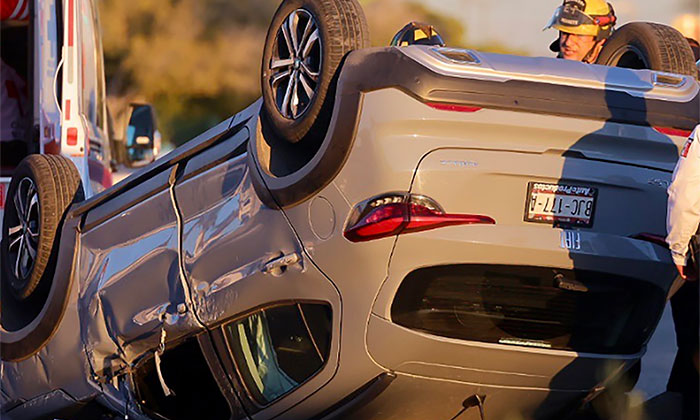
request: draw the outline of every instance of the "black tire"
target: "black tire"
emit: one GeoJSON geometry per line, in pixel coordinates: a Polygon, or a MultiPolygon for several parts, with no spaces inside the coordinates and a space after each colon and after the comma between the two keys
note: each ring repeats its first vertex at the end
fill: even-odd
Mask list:
{"type": "Polygon", "coordinates": [[[283,139],[291,143],[296,143],[308,136],[323,137],[332,112],[336,75],[345,56],[351,51],[369,46],[369,31],[363,11],[357,0],[285,0],[276,11],[268,31],[264,49],[261,75],[264,121],[283,139]],[[308,26],[310,35],[318,30],[318,41],[314,41],[312,35],[304,36],[308,26]],[[286,32],[292,46],[291,51],[285,39],[286,32]],[[296,25],[290,25],[290,20],[294,21],[296,25]],[[296,100],[289,100],[296,95],[296,100]]]}
{"type": "Polygon", "coordinates": [[[7,193],[7,203],[3,217],[2,234],[2,242],[0,246],[0,254],[2,258],[2,289],[10,291],[17,300],[26,300],[35,290],[43,277],[51,275],[50,261],[53,254],[56,235],[66,210],[75,200],[82,201],[83,197],[80,175],[71,161],[61,156],[49,155],[29,155],[16,168],[7,193]],[[21,207],[27,210],[20,215],[21,207]]]}
{"type": "Polygon", "coordinates": [[[637,69],[647,69],[692,76],[697,76],[697,70],[690,45],[680,32],[673,28],[662,24],[642,22],[634,22],[625,25],[618,29],[606,42],[598,58],[596,63],[615,67],[623,67],[637,69]]]}

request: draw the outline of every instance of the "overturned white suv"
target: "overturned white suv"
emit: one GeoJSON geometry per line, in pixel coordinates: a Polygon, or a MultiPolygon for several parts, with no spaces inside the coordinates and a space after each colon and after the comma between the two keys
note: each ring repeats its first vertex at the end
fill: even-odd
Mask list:
{"type": "MultiPolygon", "coordinates": [[[[561,418],[594,398],[638,362],[659,319],[676,275],[668,251],[658,241],[665,231],[665,192],[681,145],[700,117],[700,88],[690,47],[672,36],[651,40],[681,57],[663,69],[626,69],[544,58],[520,57],[430,46],[370,48],[363,12],[356,0],[288,0],[279,7],[269,30],[263,61],[263,99],[89,200],[66,200],[56,242],[47,245],[44,257],[52,259],[29,294],[24,277],[7,277],[19,257],[6,249],[10,233],[4,229],[0,349],[2,356],[2,411],[7,418],[92,418],[108,411],[136,418],[307,419],[450,419],[561,418]]],[[[74,184],[66,196],[80,197],[80,187],[74,184]]]]}

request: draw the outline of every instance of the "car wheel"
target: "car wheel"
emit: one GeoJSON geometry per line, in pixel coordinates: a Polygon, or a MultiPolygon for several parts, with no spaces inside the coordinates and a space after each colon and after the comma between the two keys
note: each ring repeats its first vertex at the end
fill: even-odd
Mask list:
{"type": "Polygon", "coordinates": [[[2,259],[3,281],[2,287],[19,300],[25,300],[34,292],[43,277],[50,274],[49,262],[52,256],[56,234],[66,209],[75,200],[83,200],[80,176],[72,162],[64,157],[52,155],[30,155],[17,166],[8,189],[8,200],[3,217],[1,253],[2,259]]]}
{"type": "Polygon", "coordinates": [[[673,28],[662,24],[643,22],[633,22],[623,26],[614,33],[605,44],[596,62],[598,64],[637,69],[647,69],[692,76],[697,76],[697,71],[693,57],[693,53],[688,42],[679,31],[673,28]]]}
{"type": "Polygon", "coordinates": [[[369,33],[365,17],[357,0],[286,0],[278,8],[270,25],[264,47],[261,79],[265,119],[279,136],[290,143],[296,143],[308,136],[323,136],[330,120],[337,72],[345,56],[351,51],[369,46],[369,33]]]}

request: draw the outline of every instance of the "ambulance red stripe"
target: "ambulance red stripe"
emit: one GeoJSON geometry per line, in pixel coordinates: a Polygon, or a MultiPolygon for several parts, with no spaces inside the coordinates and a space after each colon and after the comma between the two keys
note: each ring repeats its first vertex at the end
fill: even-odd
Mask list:
{"type": "Polygon", "coordinates": [[[74,0],[69,0],[68,6],[68,32],[69,30],[68,39],[68,46],[71,47],[74,45],[74,0]]]}

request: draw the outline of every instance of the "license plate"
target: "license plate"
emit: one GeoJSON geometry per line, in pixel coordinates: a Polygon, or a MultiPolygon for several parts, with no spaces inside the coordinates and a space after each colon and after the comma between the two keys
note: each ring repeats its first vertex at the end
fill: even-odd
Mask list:
{"type": "Polygon", "coordinates": [[[590,227],[592,223],[597,193],[597,189],[592,187],[531,182],[528,185],[528,194],[525,215],[525,221],[533,222],[557,224],[590,227]]]}

